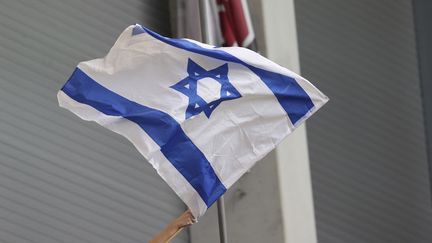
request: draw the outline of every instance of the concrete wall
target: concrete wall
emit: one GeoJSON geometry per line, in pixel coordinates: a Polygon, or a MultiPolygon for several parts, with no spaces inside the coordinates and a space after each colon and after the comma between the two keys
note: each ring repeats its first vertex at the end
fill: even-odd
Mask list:
{"type": "MultiPolygon", "coordinates": [[[[307,146],[305,126],[301,126],[292,134],[274,151],[252,168],[250,173],[243,176],[226,194],[225,198],[227,214],[228,236],[229,242],[252,243],[273,242],[277,243],[290,242],[315,243],[316,239],[307,146]]],[[[258,48],[260,52],[276,62],[295,71],[299,71],[298,53],[293,1],[279,0],[268,1],[254,0],[249,2],[253,22],[257,36],[258,48]]],[[[196,243],[219,243],[216,206],[215,204],[199,222],[191,228],[191,242],[196,243]]]]}

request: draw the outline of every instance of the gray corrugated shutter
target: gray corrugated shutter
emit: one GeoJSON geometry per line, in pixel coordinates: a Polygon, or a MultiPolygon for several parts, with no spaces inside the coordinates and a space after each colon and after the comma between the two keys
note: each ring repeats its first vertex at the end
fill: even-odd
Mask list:
{"type": "Polygon", "coordinates": [[[315,82],[320,89],[330,97],[330,102],[307,123],[318,235],[319,243],[383,243],[432,242],[432,210],[429,191],[427,161],[418,69],[416,55],[415,36],[411,1],[403,0],[337,0],[325,1],[297,0],[296,8],[302,75],[315,82]]]}
{"type": "MultiPolygon", "coordinates": [[[[168,1],[110,0],[72,0],[68,1],[48,0],[29,1],[19,0],[14,1],[0,0],[0,242],[36,242],[40,243],[59,242],[115,242],[128,243],[145,242],[184,210],[184,206],[171,190],[127,140],[95,124],[82,121],[71,113],[58,107],[56,94],[79,61],[97,58],[105,55],[121,31],[129,25],[138,22],[169,35],[168,1]]],[[[188,242],[188,234],[183,234],[176,242],[188,242]]]]}

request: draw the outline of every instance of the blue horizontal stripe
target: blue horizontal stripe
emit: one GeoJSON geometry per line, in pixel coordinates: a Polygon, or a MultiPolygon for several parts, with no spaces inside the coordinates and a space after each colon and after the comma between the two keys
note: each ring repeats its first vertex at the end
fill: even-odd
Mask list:
{"type": "Polygon", "coordinates": [[[133,122],[140,126],[160,147],[161,151],[168,160],[186,179],[199,194],[208,207],[212,205],[226,190],[225,186],[222,184],[209,162],[204,155],[188,137],[182,129],[179,123],[166,113],[156,109],[150,108],[129,100],[107,89],[99,84],[78,68],[77,68],[62,89],[63,92],[76,101],[88,105],[109,116],[120,116],[133,122]]]}
{"type": "Polygon", "coordinates": [[[273,93],[287,114],[292,123],[294,124],[307,114],[314,106],[313,102],[305,91],[300,86],[294,78],[284,75],[259,68],[246,63],[245,62],[230,54],[217,48],[210,49],[204,48],[194,43],[184,39],[173,39],[162,36],[150,30],[139,25],[136,25],[133,32],[136,33],[142,33],[146,32],[155,38],[163,42],[178,48],[204,55],[221,60],[227,61],[244,65],[257,75],[267,86],[273,93]]]}

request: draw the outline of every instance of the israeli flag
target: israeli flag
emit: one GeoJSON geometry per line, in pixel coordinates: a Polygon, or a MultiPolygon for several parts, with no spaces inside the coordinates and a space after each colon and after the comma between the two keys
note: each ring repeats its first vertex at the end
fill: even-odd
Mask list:
{"type": "Polygon", "coordinates": [[[84,120],[93,121],[128,138],[191,210],[195,217],[199,217],[247,171],[259,160],[272,150],[291,132],[327,102],[328,98],[305,79],[250,50],[238,47],[221,48],[211,46],[187,39],[173,39],[165,37],[139,25],[131,25],[122,33],[106,57],[80,63],[64,86],[58,93],[58,99],[60,106],[70,110],[84,120]]]}

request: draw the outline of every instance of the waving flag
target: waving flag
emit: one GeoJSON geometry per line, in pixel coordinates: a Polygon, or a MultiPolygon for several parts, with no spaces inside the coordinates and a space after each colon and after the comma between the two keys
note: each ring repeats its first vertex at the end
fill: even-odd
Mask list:
{"type": "Polygon", "coordinates": [[[159,174],[188,206],[196,217],[200,217],[223,193],[260,159],[273,149],[300,124],[320,108],[329,99],[302,77],[276,64],[254,52],[240,47],[218,48],[187,39],[169,39],[139,25],[134,25],[127,28],[120,36],[106,57],[80,63],[64,86],[58,93],[59,104],[85,120],[94,121],[107,128],[128,138],[145,158],[150,162],[159,174]]]}

